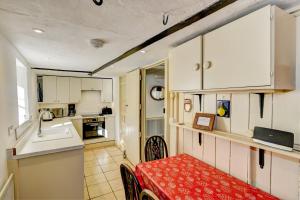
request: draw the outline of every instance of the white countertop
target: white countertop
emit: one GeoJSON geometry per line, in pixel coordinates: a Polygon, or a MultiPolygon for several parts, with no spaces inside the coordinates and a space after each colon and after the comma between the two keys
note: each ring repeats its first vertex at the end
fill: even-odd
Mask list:
{"type": "MultiPolygon", "coordinates": [[[[42,129],[51,129],[55,128],[55,130],[62,131],[62,135],[64,130],[69,130],[70,135],[68,138],[64,138],[58,139],[39,142],[36,142],[38,126],[38,122],[32,125],[32,127],[27,131],[26,135],[16,146],[16,155],[13,156],[13,159],[21,159],[29,157],[43,155],[53,153],[61,152],[71,150],[80,149],[84,148],[84,144],[82,140],[78,134],[71,121],[71,119],[75,119],[80,116],[71,117],[59,118],[53,120],[49,122],[42,122],[42,129]]],[[[60,134],[59,132],[54,134],[60,134]]]]}

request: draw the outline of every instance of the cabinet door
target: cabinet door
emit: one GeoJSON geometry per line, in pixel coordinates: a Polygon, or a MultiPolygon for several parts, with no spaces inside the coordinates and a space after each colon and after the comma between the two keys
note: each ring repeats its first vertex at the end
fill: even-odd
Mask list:
{"type": "Polygon", "coordinates": [[[224,26],[203,36],[203,61],[204,73],[203,77],[204,81],[203,85],[204,89],[233,88],[264,86],[271,86],[271,7],[268,6],[250,14],[224,26]]]}
{"type": "Polygon", "coordinates": [[[197,37],[177,47],[170,51],[169,57],[170,69],[170,89],[179,91],[194,90],[202,90],[202,72],[201,68],[202,52],[202,37],[197,37]]]}
{"type": "Polygon", "coordinates": [[[82,78],[82,90],[101,90],[102,88],[102,81],[101,79],[89,78],[82,78]]]}
{"type": "Polygon", "coordinates": [[[105,125],[107,133],[107,137],[108,139],[112,139],[115,140],[115,121],[114,119],[116,118],[112,117],[106,117],[105,120],[105,125]]]}
{"type": "Polygon", "coordinates": [[[81,98],[81,79],[79,78],[70,78],[70,103],[76,103],[80,102],[81,98]]]}
{"type": "Polygon", "coordinates": [[[43,76],[43,102],[50,103],[57,103],[57,85],[56,76],[43,76]]]}
{"type": "Polygon", "coordinates": [[[57,77],[57,99],[58,103],[69,103],[69,94],[70,90],[69,86],[70,82],[69,81],[69,77],[57,77]]]}
{"type": "Polygon", "coordinates": [[[103,79],[102,81],[102,85],[101,98],[102,102],[112,102],[113,100],[113,83],[112,79],[103,79]]]}

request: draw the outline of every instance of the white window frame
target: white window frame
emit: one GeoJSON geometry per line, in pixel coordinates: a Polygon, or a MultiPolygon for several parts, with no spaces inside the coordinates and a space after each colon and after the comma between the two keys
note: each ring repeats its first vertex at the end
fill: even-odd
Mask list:
{"type": "Polygon", "coordinates": [[[17,83],[17,87],[18,107],[18,121],[19,127],[23,126],[24,125],[30,120],[29,107],[29,100],[28,81],[28,68],[18,59],[16,59],[16,65],[17,83]]]}

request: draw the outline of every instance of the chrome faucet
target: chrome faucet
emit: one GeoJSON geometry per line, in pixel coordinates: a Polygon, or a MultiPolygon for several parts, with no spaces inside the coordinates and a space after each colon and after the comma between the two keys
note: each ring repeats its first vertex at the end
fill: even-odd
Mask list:
{"type": "Polygon", "coordinates": [[[39,120],[38,118],[39,122],[38,133],[38,137],[41,137],[42,136],[41,125],[42,118],[43,114],[47,112],[48,111],[40,111],[39,120]]]}

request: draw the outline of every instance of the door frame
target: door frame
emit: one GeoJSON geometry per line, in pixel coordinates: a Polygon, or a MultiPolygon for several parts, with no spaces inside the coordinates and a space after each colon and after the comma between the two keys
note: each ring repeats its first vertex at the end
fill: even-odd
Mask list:
{"type": "Polygon", "coordinates": [[[145,161],[144,154],[144,148],[146,141],[145,142],[146,128],[146,70],[164,64],[164,75],[165,73],[164,80],[165,93],[164,106],[165,110],[164,117],[164,137],[168,147],[169,147],[169,120],[168,122],[169,116],[169,91],[168,82],[169,78],[168,71],[169,68],[168,63],[168,59],[166,58],[167,59],[160,60],[152,64],[145,66],[141,68],[141,93],[140,91],[141,97],[141,117],[140,119],[141,129],[140,145],[141,159],[143,163],[145,161]]]}

